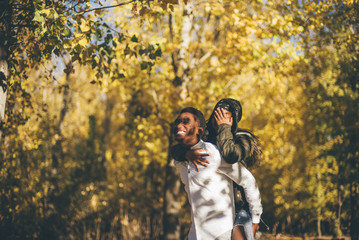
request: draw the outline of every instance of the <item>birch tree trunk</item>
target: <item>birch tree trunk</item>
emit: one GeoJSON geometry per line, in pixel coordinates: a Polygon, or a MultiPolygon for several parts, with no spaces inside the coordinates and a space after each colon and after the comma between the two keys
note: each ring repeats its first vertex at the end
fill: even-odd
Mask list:
{"type": "MultiPolygon", "coordinates": [[[[172,159],[170,155],[170,150],[172,143],[171,132],[169,138],[169,146],[166,170],[166,177],[164,191],[164,210],[163,223],[164,239],[169,240],[179,240],[181,236],[179,220],[180,205],[179,196],[181,189],[181,184],[176,169],[171,165],[172,159]]],[[[180,93],[180,101],[184,103],[188,95],[188,86],[190,79],[189,73],[191,68],[188,49],[191,39],[191,32],[193,25],[193,5],[191,1],[188,1],[183,7],[183,17],[182,19],[183,23],[181,31],[181,41],[179,50],[175,53],[172,54],[172,64],[176,78],[173,81],[173,85],[179,89],[180,93]]],[[[170,40],[174,39],[173,32],[172,15],[169,16],[170,40]]]]}
{"type": "Polygon", "coordinates": [[[0,9],[0,143],[1,141],[4,127],[5,109],[7,97],[8,77],[9,77],[8,72],[7,52],[8,52],[7,48],[7,44],[10,31],[11,15],[11,9],[9,4],[5,1],[0,1],[1,6],[0,9]]]}
{"type": "MultiPolygon", "coordinates": [[[[184,101],[188,95],[188,86],[190,79],[190,75],[189,73],[192,66],[191,65],[190,56],[188,50],[191,39],[191,33],[193,25],[193,5],[191,1],[188,1],[183,7],[183,12],[181,34],[181,41],[180,46],[177,52],[172,54],[172,63],[174,70],[176,76],[173,82],[174,85],[180,88],[180,98],[184,101]]],[[[170,22],[169,20],[170,28],[170,32],[173,33],[172,28],[173,27],[171,15],[170,16],[170,22]]],[[[173,35],[169,38],[173,39],[173,35]]]]}
{"type": "Polygon", "coordinates": [[[5,110],[6,101],[7,93],[7,87],[8,69],[8,65],[6,59],[6,51],[3,45],[1,45],[0,48],[0,140],[1,142],[4,124],[5,110]]]}

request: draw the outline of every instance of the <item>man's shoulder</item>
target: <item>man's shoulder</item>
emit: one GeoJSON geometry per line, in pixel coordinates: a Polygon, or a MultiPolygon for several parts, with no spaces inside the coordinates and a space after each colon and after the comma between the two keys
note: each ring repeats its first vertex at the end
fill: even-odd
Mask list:
{"type": "Polygon", "coordinates": [[[219,150],[217,146],[212,143],[208,142],[204,142],[204,147],[207,153],[209,153],[211,158],[218,159],[220,162],[222,158],[222,157],[219,150]]]}
{"type": "Polygon", "coordinates": [[[204,148],[215,151],[218,151],[218,149],[216,145],[210,142],[206,142],[202,141],[204,142],[202,143],[204,147],[204,148]]]}
{"type": "Polygon", "coordinates": [[[201,139],[198,143],[190,147],[191,150],[201,149],[205,148],[203,149],[217,149],[217,147],[213,144],[209,142],[206,142],[202,140],[201,139]]]}

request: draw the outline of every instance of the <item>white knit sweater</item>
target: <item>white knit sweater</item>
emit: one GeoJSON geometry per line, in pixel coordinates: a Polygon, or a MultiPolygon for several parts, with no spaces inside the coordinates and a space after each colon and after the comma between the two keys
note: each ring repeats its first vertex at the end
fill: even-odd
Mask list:
{"type": "Polygon", "coordinates": [[[216,146],[210,143],[200,140],[197,144],[191,147],[191,149],[197,149],[202,148],[211,155],[205,158],[211,163],[207,167],[199,166],[200,172],[197,171],[193,163],[185,161],[174,161],[175,165],[179,172],[185,187],[191,207],[191,217],[192,223],[188,238],[190,240],[208,240],[213,239],[229,231],[233,228],[234,214],[233,181],[244,188],[247,200],[249,205],[253,223],[259,223],[262,210],[260,195],[256,182],[252,174],[240,163],[230,164],[226,163],[221,156],[216,146]]]}

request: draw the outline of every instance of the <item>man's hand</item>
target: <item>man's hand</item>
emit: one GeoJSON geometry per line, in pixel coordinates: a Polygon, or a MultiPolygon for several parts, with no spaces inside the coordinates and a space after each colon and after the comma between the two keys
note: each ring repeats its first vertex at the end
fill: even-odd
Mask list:
{"type": "Polygon", "coordinates": [[[216,108],[214,116],[218,127],[221,124],[227,124],[231,126],[232,126],[233,122],[233,118],[231,117],[226,116],[226,115],[223,109],[221,108],[216,108]]]}
{"type": "Polygon", "coordinates": [[[255,236],[255,235],[259,228],[259,224],[252,223],[253,236],[255,236]]]}
{"type": "Polygon", "coordinates": [[[211,155],[207,153],[206,153],[204,149],[197,149],[195,150],[190,150],[186,152],[185,157],[186,159],[194,164],[198,172],[200,171],[198,165],[199,164],[205,167],[210,163],[208,160],[204,159],[204,157],[211,155]]]}

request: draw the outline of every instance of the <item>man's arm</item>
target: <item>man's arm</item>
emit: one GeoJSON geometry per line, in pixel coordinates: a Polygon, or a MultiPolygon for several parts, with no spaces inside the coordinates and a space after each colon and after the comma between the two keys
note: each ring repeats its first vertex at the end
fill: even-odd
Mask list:
{"type": "Polygon", "coordinates": [[[260,217],[262,213],[262,209],[260,193],[256,181],[254,177],[249,170],[240,163],[236,163],[231,165],[222,161],[219,171],[227,176],[239,185],[243,187],[245,193],[246,199],[249,205],[249,209],[252,216],[252,222],[256,224],[260,223],[260,217]]]}

